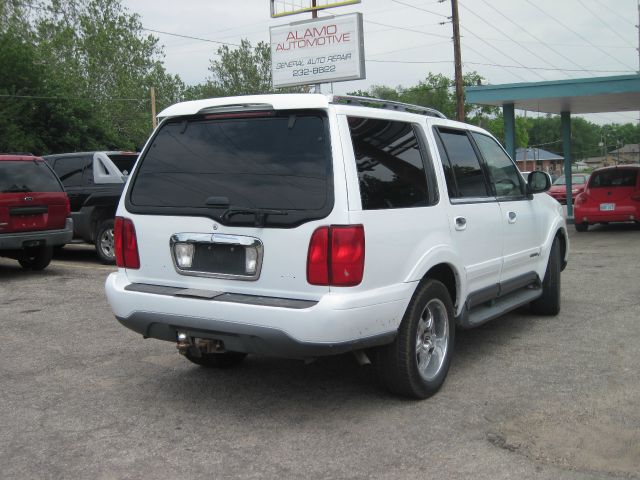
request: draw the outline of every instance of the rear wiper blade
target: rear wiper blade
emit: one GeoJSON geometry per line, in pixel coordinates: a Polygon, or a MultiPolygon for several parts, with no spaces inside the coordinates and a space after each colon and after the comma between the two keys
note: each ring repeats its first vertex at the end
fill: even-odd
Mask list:
{"type": "Polygon", "coordinates": [[[229,207],[224,211],[220,217],[221,220],[226,220],[236,215],[247,214],[251,214],[255,216],[255,221],[254,225],[259,228],[264,227],[265,221],[269,215],[287,215],[287,211],[272,209],[266,209],[246,207],[229,207]]]}

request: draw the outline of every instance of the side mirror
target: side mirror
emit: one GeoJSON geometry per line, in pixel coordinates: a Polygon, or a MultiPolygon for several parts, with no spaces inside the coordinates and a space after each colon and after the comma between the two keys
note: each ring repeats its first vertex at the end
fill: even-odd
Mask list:
{"type": "Polygon", "coordinates": [[[541,171],[534,171],[529,174],[527,180],[527,189],[529,194],[543,193],[549,190],[551,186],[551,180],[550,175],[546,173],[541,171]]]}

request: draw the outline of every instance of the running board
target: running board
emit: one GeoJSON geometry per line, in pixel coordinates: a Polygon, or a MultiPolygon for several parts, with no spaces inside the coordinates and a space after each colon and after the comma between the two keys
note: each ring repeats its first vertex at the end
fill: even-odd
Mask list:
{"type": "Polygon", "coordinates": [[[470,311],[465,309],[459,318],[457,318],[457,325],[462,328],[470,328],[478,326],[498,317],[521,306],[525,305],[541,296],[543,292],[540,286],[529,285],[529,287],[515,291],[511,293],[475,307],[470,311]]]}

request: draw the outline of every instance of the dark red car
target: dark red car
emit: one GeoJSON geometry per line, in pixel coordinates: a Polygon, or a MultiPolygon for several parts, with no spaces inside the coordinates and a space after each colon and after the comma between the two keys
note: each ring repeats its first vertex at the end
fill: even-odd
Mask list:
{"type": "Polygon", "coordinates": [[[591,175],[585,191],[577,196],[575,203],[575,227],[578,232],[585,232],[590,224],[614,222],[638,222],[640,218],[640,165],[623,165],[625,166],[606,167],[594,171],[591,175]]]}
{"type": "MultiPolygon", "coordinates": [[[[550,189],[547,193],[561,203],[566,205],[566,179],[564,175],[560,175],[553,183],[550,189]]],[[[572,187],[572,197],[575,201],[577,195],[583,192],[586,186],[589,176],[588,174],[582,174],[578,173],[572,175],[571,179],[572,187]]]]}
{"type": "Polygon", "coordinates": [[[70,242],[73,234],[73,223],[70,217],[70,207],[68,197],[56,175],[42,158],[29,155],[8,155],[0,154],[0,255],[18,260],[23,268],[33,270],[42,270],[51,262],[53,247],[70,242]]]}

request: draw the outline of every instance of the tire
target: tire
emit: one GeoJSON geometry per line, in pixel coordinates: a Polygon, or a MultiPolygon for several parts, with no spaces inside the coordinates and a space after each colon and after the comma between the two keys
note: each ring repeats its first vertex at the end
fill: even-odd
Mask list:
{"type": "Polygon", "coordinates": [[[558,238],[555,238],[552,245],[546,272],[542,284],[543,293],[539,298],[530,303],[530,308],[533,313],[541,315],[554,316],[560,312],[561,304],[561,257],[560,244],[558,238]]]}
{"type": "Polygon", "coordinates": [[[116,260],[115,256],[114,241],[114,219],[107,219],[100,223],[96,232],[95,241],[95,245],[96,251],[100,260],[103,264],[115,264],[116,260]]]}
{"type": "Polygon", "coordinates": [[[213,368],[229,368],[237,366],[243,362],[247,355],[246,353],[235,352],[213,353],[202,353],[200,357],[196,357],[188,352],[184,356],[193,363],[204,367],[213,368]]]}
{"type": "Polygon", "coordinates": [[[443,384],[449,368],[454,346],[455,329],[453,304],[448,290],[440,281],[428,280],[419,285],[410,302],[399,328],[397,337],[392,344],[377,348],[375,363],[377,375],[381,384],[393,393],[410,398],[424,399],[436,393],[443,384]]]}
{"type": "Polygon", "coordinates": [[[588,229],[588,223],[584,222],[580,222],[582,223],[575,223],[575,228],[577,232],[586,232],[588,229]]]}
{"type": "Polygon", "coordinates": [[[30,248],[25,250],[23,256],[18,260],[23,269],[27,270],[38,271],[45,269],[51,262],[53,254],[53,247],[49,246],[42,246],[44,247],[30,248]]]}

